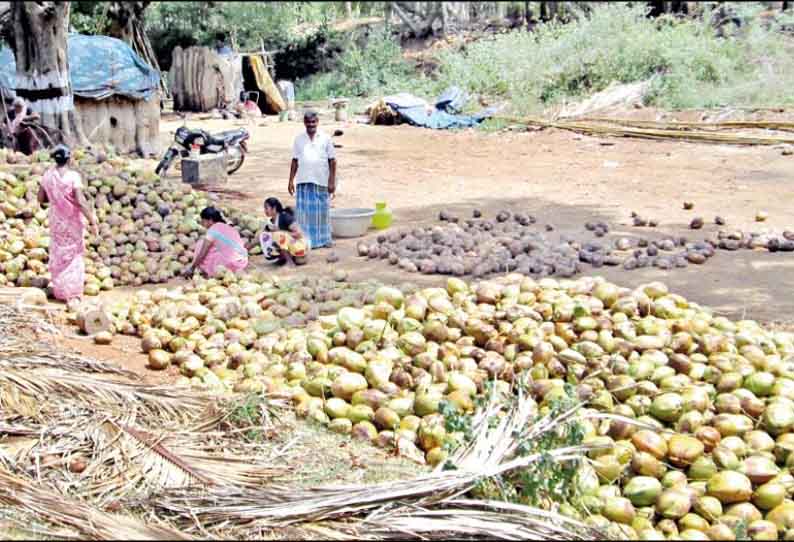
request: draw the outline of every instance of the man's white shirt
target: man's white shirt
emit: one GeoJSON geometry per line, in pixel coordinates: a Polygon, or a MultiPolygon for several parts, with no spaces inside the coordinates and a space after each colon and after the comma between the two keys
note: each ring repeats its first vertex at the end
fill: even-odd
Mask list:
{"type": "Polygon", "coordinates": [[[330,173],[328,159],[335,159],[335,150],[331,138],[326,134],[318,129],[312,141],[305,131],[297,136],[293,145],[293,158],[298,160],[298,169],[295,184],[312,183],[327,187],[330,173]]]}

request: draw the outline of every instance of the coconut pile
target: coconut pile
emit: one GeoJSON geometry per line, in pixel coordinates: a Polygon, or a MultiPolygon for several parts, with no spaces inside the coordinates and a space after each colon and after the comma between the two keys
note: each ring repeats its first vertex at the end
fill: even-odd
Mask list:
{"type": "Polygon", "coordinates": [[[630,291],[598,278],[538,279],[516,274],[472,284],[450,277],[445,288],[403,289],[372,284],[363,295],[350,285],[328,282],[282,284],[228,274],[221,279],[196,279],[184,288],[137,294],[127,313],[116,315],[117,325],[141,336],[153,367],[179,365],[182,385],[208,386],[219,392],[264,390],[291,395],[297,413],[327,425],[331,429],[434,465],[445,461],[449,450],[464,441],[463,433],[448,428],[446,414],[470,415],[487,390],[503,400],[527,389],[539,415],[546,414],[554,402],[566,397],[586,401],[581,423],[584,442],[598,447],[577,467],[575,496],[565,511],[599,527],[619,527],[627,538],[731,539],[741,530],[756,540],[794,537],[794,477],[790,473],[794,456],[794,333],[768,331],[752,320],[731,321],[671,292],[658,281],[630,291]],[[305,317],[306,327],[289,327],[277,316],[292,310],[305,315],[314,305],[335,298],[345,306],[330,315],[305,317]]]}
{"type": "Polygon", "coordinates": [[[447,224],[419,228],[397,230],[379,235],[373,243],[358,242],[357,248],[358,256],[384,260],[406,272],[482,278],[496,273],[515,272],[538,277],[553,276],[569,278],[586,271],[588,267],[621,266],[626,270],[654,267],[665,270],[703,264],[719,250],[757,249],[763,248],[773,251],[794,251],[794,233],[787,231],[779,235],[774,233],[752,233],[723,229],[700,241],[693,241],[683,237],[666,236],[655,240],[622,236],[610,241],[600,240],[611,231],[605,222],[587,222],[584,229],[594,235],[590,241],[580,241],[568,235],[553,236],[553,225],[539,227],[533,215],[500,211],[493,220],[483,218],[480,211],[475,210],[472,218],[464,221],[446,212],[440,213],[439,219],[447,224]]]}
{"type": "MultiPolygon", "coordinates": [[[[261,273],[235,274],[227,271],[222,277],[208,279],[198,278],[177,288],[142,291],[107,306],[111,322],[110,331],[102,334],[101,343],[110,344],[114,333],[141,337],[142,351],[148,354],[150,369],[163,370],[173,365],[182,373],[180,384],[209,387],[215,392],[276,390],[286,375],[286,365],[275,363],[281,350],[274,350],[274,337],[286,338],[293,333],[290,329],[304,327],[324,315],[335,314],[344,307],[361,307],[373,302],[375,293],[381,285],[375,281],[352,284],[346,283],[346,273],[337,270],[333,278],[281,280],[275,277],[266,279],[261,273]]],[[[407,283],[403,288],[408,293],[416,288],[407,283]]]]}
{"type": "MultiPolygon", "coordinates": [[[[73,168],[82,175],[86,195],[97,212],[100,236],[90,239],[87,248],[85,293],[90,296],[118,285],[138,285],[164,282],[177,275],[192,258],[195,243],[204,232],[198,220],[198,213],[212,202],[206,193],[194,190],[184,183],[168,181],[138,167],[128,160],[100,151],[93,155],[77,149],[73,154],[73,168]]],[[[0,227],[0,286],[31,286],[45,288],[49,280],[47,269],[49,238],[47,211],[38,206],[37,195],[41,176],[52,164],[46,151],[30,157],[0,149],[0,214],[4,218],[0,227]]],[[[246,241],[254,238],[261,225],[260,219],[220,206],[230,224],[235,226],[246,241]]]]}

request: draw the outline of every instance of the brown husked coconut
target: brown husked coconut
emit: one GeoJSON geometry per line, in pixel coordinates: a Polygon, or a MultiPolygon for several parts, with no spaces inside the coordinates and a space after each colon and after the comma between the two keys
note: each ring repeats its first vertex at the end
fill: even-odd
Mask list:
{"type": "Polygon", "coordinates": [[[109,331],[101,331],[94,336],[94,343],[98,345],[110,345],[113,340],[113,334],[109,331]]]}

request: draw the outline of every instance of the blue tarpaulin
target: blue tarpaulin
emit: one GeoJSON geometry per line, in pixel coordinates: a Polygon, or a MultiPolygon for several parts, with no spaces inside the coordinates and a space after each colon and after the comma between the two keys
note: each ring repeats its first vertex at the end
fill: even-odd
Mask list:
{"type": "Polygon", "coordinates": [[[384,102],[407,122],[413,125],[433,129],[444,129],[465,128],[474,126],[496,113],[496,108],[489,108],[473,115],[465,115],[457,114],[464,106],[467,99],[466,94],[457,87],[450,87],[437,99],[434,107],[430,107],[425,101],[413,95],[405,93],[384,97],[384,102]]]}
{"type": "Polygon", "coordinates": [[[468,100],[468,96],[463,90],[456,86],[451,86],[436,100],[436,109],[450,113],[459,113],[463,108],[468,100]]]}
{"type": "Polygon", "coordinates": [[[435,129],[467,128],[477,125],[485,119],[493,115],[494,110],[486,110],[474,115],[459,115],[451,114],[441,110],[435,109],[428,113],[426,109],[422,107],[416,107],[412,108],[401,108],[396,112],[412,125],[435,129]]]}
{"type": "MultiPolygon", "coordinates": [[[[68,47],[69,75],[73,93],[79,97],[101,99],[116,95],[137,99],[150,99],[159,87],[160,73],[149,65],[126,43],[121,40],[105,36],[91,36],[76,34],[69,34],[67,43],[68,47]]],[[[13,52],[8,48],[3,48],[0,52],[0,87],[12,90],[16,88],[16,68],[13,52]]]]}

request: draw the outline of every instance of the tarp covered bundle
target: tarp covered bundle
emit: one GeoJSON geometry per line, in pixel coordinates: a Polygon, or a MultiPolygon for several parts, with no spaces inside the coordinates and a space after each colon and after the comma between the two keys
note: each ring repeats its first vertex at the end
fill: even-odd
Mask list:
{"type": "MultiPolygon", "coordinates": [[[[67,41],[70,83],[75,96],[100,100],[117,95],[135,99],[149,100],[159,88],[160,73],[149,65],[124,41],[106,36],[91,36],[76,34],[70,34],[67,41]]],[[[0,52],[0,87],[12,91],[16,88],[16,67],[13,52],[8,48],[3,48],[0,52]]]]}
{"type": "Polygon", "coordinates": [[[496,108],[489,108],[472,115],[459,114],[468,99],[464,91],[457,87],[450,87],[437,100],[433,108],[424,100],[408,93],[402,93],[384,97],[382,101],[405,121],[413,125],[434,129],[448,129],[472,127],[478,124],[495,113],[496,108]]]}

